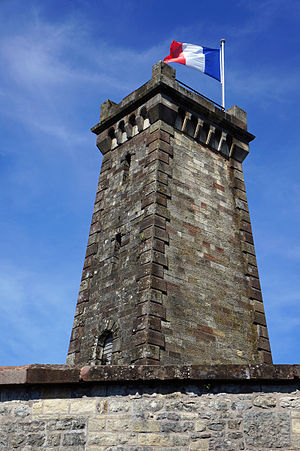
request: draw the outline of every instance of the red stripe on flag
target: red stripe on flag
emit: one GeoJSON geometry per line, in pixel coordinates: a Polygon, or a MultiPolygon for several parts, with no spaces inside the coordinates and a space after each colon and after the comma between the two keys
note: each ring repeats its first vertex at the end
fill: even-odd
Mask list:
{"type": "Polygon", "coordinates": [[[169,63],[169,62],[173,62],[180,63],[185,65],[186,64],[186,60],[183,53],[182,43],[180,43],[176,41],[172,41],[170,48],[170,55],[164,58],[164,62],[169,63]]]}

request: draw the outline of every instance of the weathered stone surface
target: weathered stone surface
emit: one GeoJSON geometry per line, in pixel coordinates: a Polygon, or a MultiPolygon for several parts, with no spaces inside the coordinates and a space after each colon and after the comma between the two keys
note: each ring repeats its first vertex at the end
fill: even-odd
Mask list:
{"type": "MultiPolygon", "coordinates": [[[[280,365],[259,364],[255,365],[166,365],[162,366],[152,365],[114,365],[75,367],[70,373],[68,365],[28,365],[29,378],[24,372],[24,382],[17,385],[30,385],[34,384],[47,385],[53,370],[53,383],[58,384],[64,383],[75,384],[81,382],[144,381],[156,380],[161,381],[180,380],[203,381],[257,381],[277,381],[291,381],[299,379],[300,365],[280,365]],[[60,378],[59,372],[63,372],[60,378]]],[[[48,399],[47,410],[68,412],[69,408],[69,400],[59,399],[48,399]]],[[[299,401],[297,396],[282,396],[278,402],[282,408],[299,408],[299,401]]],[[[272,397],[264,398],[258,396],[256,400],[257,406],[265,408],[273,407],[275,401],[272,397]]],[[[9,366],[10,378],[6,375],[2,380],[0,376],[0,386],[15,385],[15,375],[9,366]]],[[[20,404],[15,407],[16,415],[26,417],[28,413],[27,405],[20,404]]],[[[164,311],[159,303],[153,303],[156,309],[150,308],[151,315],[164,315],[164,311]]],[[[9,414],[11,407],[0,405],[0,417],[9,414]]],[[[90,403],[81,401],[77,406],[82,410],[92,408],[90,403]]],[[[36,413],[43,413],[40,403],[36,403],[32,406],[36,413]]],[[[3,375],[6,367],[2,367],[3,375]]],[[[18,368],[14,369],[18,374],[18,368]]],[[[154,298],[159,301],[159,297],[154,298]]]]}
{"type": "Polygon", "coordinates": [[[63,437],[62,445],[65,447],[68,446],[77,446],[84,445],[86,441],[86,438],[84,433],[65,433],[63,437]]]}
{"type": "Polygon", "coordinates": [[[246,445],[269,448],[282,448],[287,447],[291,444],[290,439],[290,422],[288,413],[275,412],[277,413],[269,412],[252,412],[254,411],[245,413],[244,428],[246,445]]]}
{"type": "Polygon", "coordinates": [[[258,407],[265,409],[276,407],[276,398],[275,398],[271,396],[259,396],[254,399],[253,404],[258,407]]]}
{"type": "MultiPolygon", "coordinates": [[[[215,378],[204,380],[189,380],[189,366],[185,366],[181,373],[186,379],[154,379],[153,375],[163,376],[162,367],[155,374],[155,368],[135,367],[138,372],[143,368],[146,379],[117,381],[115,373],[103,382],[76,382],[34,385],[36,384],[2,385],[0,409],[0,446],[5,449],[69,449],[84,450],[95,449],[99,450],[120,449],[124,451],[181,450],[237,450],[258,451],[274,450],[295,451],[299,449],[300,431],[300,389],[299,380],[286,378],[296,370],[290,367],[290,374],[285,364],[285,373],[279,372],[281,379],[276,376],[275,366],[273,373],[274,379],[246,378],[243,372],[239,380],[230,365],[226,373],[234,372],[231,380],[222,380],[215,378]],[[26,412],[25,417],[19,412],[26,412]]],[[[176,365],[171,369],[176,374],[176,365]]],[[[264,373],[261,365],[260,376],[264,373]]]]}
{"type": "Polygon", "coordinates": [[[298,396],[285,396],[280,399],[280,406],[283,408],[287,408],[300,410],[300,400],[298,396]]]}

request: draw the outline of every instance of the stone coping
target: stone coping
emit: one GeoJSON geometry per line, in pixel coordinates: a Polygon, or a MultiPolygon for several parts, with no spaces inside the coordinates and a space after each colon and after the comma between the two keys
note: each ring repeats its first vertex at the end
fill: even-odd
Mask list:
{"type": "Polygon", "coordinates": [[[149,381],[218,381],[242,382],[249,381],[251,382],[266,381],[272,382],[277,381],[294,381],[300,379],[300,365],[269,365],[265,364],[247,365],[173,365],[166,366],[154,365],[127,365],[91,366],[77,367],[65,365],[37,364],[22,366],[12,366],[0,367],[0,385],[45,384],[67,384],[95,382],[120,382],[149,381]]]}

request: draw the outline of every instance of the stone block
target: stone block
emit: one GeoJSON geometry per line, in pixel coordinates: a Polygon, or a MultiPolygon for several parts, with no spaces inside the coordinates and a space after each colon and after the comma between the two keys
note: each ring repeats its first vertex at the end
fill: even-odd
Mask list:
{"type": "Polygon", "coordinates": [[[300,419],[292,419],[292,434],[299,434],[299,439],[300,437],[300,419]]]}
{"type": "Polygon", "coordinates": [[[103,447],[120,445],[120,443],[118,435],[114,433],[109,433],[103,432],[99,431],[101,432],[91,432],[88,437],[88,443],[87,441],[88,446],[95,445],[103,446],[103,447]]]}
{"type": "Polygon", "coordinates": [[[107,432],[122,431],[127,431],[132,430],[132,420],[127,417],[123,418],[118,416],[114,418],[108,418],[106,421],[106,430],[107,432]]]}
{"type": "Polygon", "coordinates": [[[280,397],[279,403],[282,408],[288,409],[292,409],[292,411],[295,409],[300,411],[300,398],[297,396],[285,396],[281,398],[280,397]]]}
{"type": "Polygon", "coordinates": [[[276,398],[272,396],[264,395],[260,395],[253,399],[253,405],[264,409],[267,409],[276,407],[276,398]]]}
{"type": "Polygon", "coordinates": [[[96,401],[97,400],[88,398],[86,399],[75,399],[71,401],[70,406],[70,413],[73,414],[79,414],[79,415],[91,413],[95,413],[96,411],[96,401]]]}
{"type": "Polygon", "coordinates": [[[200,438],[196,439],[190,443],[190,450],[193,451],[193,450],[206,451],[209,449],[209,440],[206,438],[200,438]]]}
{"type": "Polygon", "coordinates": [[[147,433],[160,432],[160,424],[158,421],[154,420],[135,420],[133,426],[133,430],[136,432],[143,433],[147,433]]]}
{"type": "Polygon", "coordinates": [[[32,405],[31,409],[32,415],[39,415],[43,413],[43,402],[41,401],[35,401],[32,405]]]}
{"type": "Polygon", "coordinates": [[[173,147],[167,142],[163,140],[159,139],[152,141],[149,145],[149,153],[153,152],[155,150],[160,150],[166,153],[171,156],[173,156],[173,147]]]}
{"type": "Polygon", "coordinates": [[[159,140],[166,142],[168,145],[170,142],[170,134],[160,129],[157,129],[149,134],[147,138],[147,145],[149,145],[153,142],[159,140]]]}
{"type": "Polygon", "coordinates": [[[161,433],[162,434],[154,433],[146,433],[144,434],[140,434],[138,437],[138,444],[144,446],[157,446],[155,447],[161,446],[161,447],[165,446],[169,446],[171,442],[169,436],[165,434],[161,433]]]}
{"type": "Polygon", "coordinates": [[[47,399],[43,401],[43,414],[46,415],[51,415],[55,413],[61,414],[65,414],[69,413],[70,400],[68,399],[47,399]]]}
{"type": "Polygon", "coordinates": [[[176,75],[176,71],[173,67],[168,64],[167,64],[162,61],[157,62],[152,68],[152,78],[158,77],[162,75],[172,79],[175,79],[176,75]]]}
{"type": "Polygon", "coordinates": [[[55,447],[59,447],[61,443],[61,434],[59,433],[47,433],[46,445],[46,449],[49,448],[55,447]]]}
{"type": "Polygon", "coordinates": [[[88,421],[88,429],[90,432],[101,431],[105,429],[105,426],[106,420],[99,415],[95,415],[97,416],[91,416],[88,421]]]}

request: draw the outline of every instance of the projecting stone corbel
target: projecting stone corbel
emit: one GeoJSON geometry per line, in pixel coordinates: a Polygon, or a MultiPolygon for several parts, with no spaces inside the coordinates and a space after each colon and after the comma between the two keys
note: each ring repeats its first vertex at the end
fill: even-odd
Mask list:
{"type": "Polygon", "coordinates": [[[188,131],[188,121],[192,120],[191,119],[191,113],[187,112],[186,111],[182,126],[181,131],[185,132],[186,134],[188,131]]]}
{"type": "Polygon", "coordinates": [[[216,129],[214,126],[210,125],[210,126],[206,140],[206,144],[212,146],[214,138],[214,136],[216,129]]]}
{"type": "Polygon", "coordinates": [[[136,125],[139,133],[140,132],[143,130],[144,124],[144,118],[140,115],[139,114],[136,118],[136,125]]]}
{"type": "Polygon", "coordinates": [[[132,138],[133,134],[133,128],[132,124],[128,123],[126,123],[124,128],[127,136],[127,140],[128,139],[132,138]]]}
{"type": "Polygon", "coordinates": [[[118,145],[116,137],[113,137],[111,141],[111,150],[115,149],[118,145]]]}
{"type": "Polygon", "coordinates": [[[127,141],[127,134],[125,130],[125,125],[123,119],[119,124],[117,131],[115,132],[116,138],[118,145],[119,145],[127,141]]]}
{"type": "Polygon", "coordinates": [[[117,142],[118,145],[122,144],[122,138],[123,132],[119,129],[118,129],[115,134],[116,134],[116,138],[117,142]]]}
{"type": "Polygon", "coordinates": [[[148,128],[150,126],[150,122],[149,118],[145,118],[144,120],[144,124],[143,128],[144,130],[148,128]]]}
{"type": "Polygon", "coordinates": [[[227,133],[223,131],[222,130],[221,137],[221,138],[219,142],[218,151],[223,155],[228,158],[229,156],[229,150],[228,139],[229,137],[227,133]]]}
{"type": "Polygon", "coordinates": [[[198,118],[196,127],[194,135],[195,140],[196,139],[200,139],[201,133],[202,127],[203,129],[204,121],[202,119],[198,118]]]}

